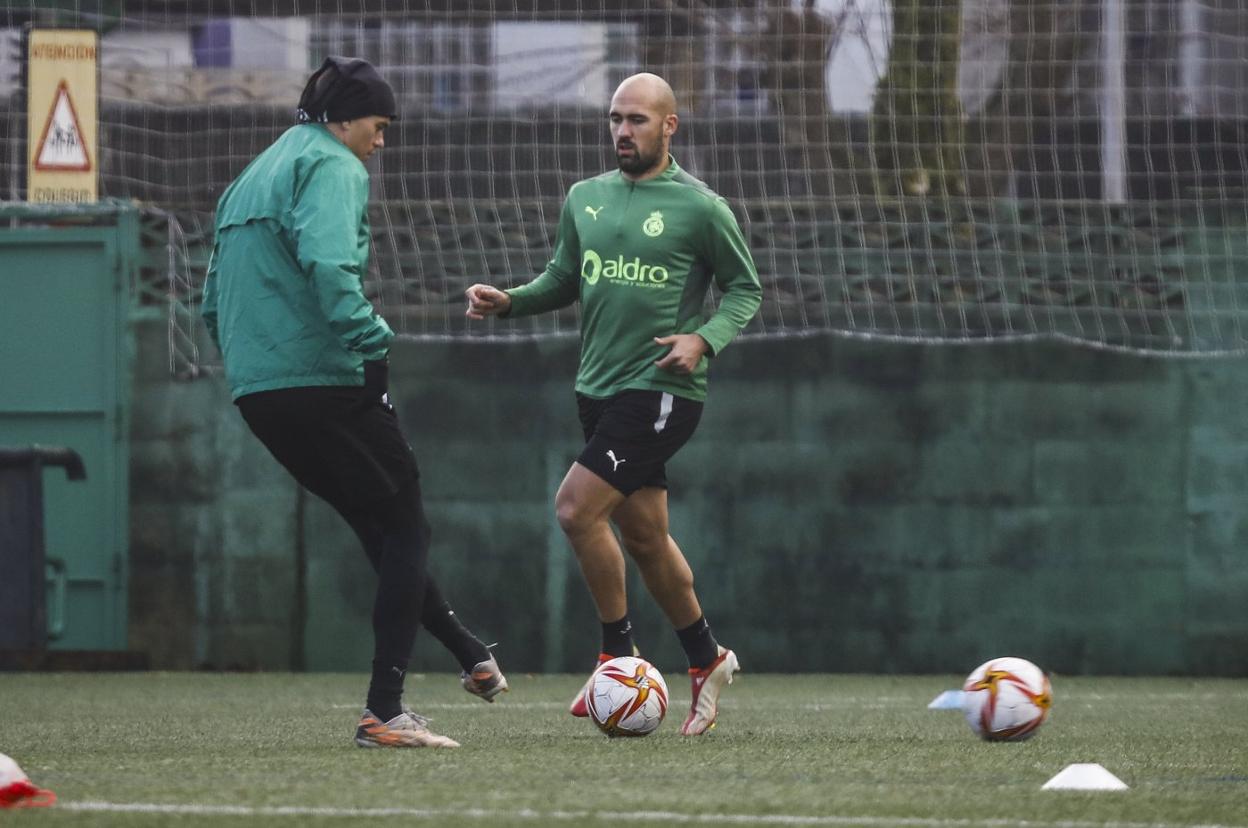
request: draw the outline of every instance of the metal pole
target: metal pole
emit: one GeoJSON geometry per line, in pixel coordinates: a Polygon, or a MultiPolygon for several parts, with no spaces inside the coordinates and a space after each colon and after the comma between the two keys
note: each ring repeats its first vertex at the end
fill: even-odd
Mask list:
{"type": "Polygon", "coordinates": [[[1180,6],[1179,79],[1179,85],[1182,93],[1180,103],[1182,114],[1188,117],[1200,115],[1204,82],[1203,71],[1205,45],[1202,31],[1203,23],[1203,7],[1197,0],[1184,0],[1180,6]]]}
{"type": "Polygon", "coordinates": [[[1103,182],[1102,197],[1107,202],[1122,202],[1126,200],[1125,109],[1125,61],[1126,57],[1125,12],[1123,0],[1103,0],[1102,25],[1101,144],[1102,178],[1103,182]]]}

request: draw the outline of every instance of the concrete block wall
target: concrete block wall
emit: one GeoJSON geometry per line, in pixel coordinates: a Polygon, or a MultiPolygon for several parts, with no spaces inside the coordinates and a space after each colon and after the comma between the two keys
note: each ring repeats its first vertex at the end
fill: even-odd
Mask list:
{"type": "MultiPolygon", "coordinates": [[[[719,635],[756,671],[959,672],[995,655],[1018,654],[1065,673],[1248,675],[1248,373],[1245,359],[1163,360],[1050,343],[930,347],[812,337],[735,343],[712,366],[711,395],[698,434],[672,463],[672,531],[695,570],[702,602],[719,635]]],[[[246,431],[219,378],[178,384],[164,377],[163,329],[142,332],[134,412],[132,642],[162,666],[367,669],[372,576],[352,535],[323,503],[304,497],[246,431]],[[298,539],[306,565],[306,613],[296,612],[298,539]]],[[[392,355],[392,392],[419,461],[434,536],[433,569],[460,614],[514,669],[580,671],[597,651],[597,627],[591,603],[553,517],[553,492],[581,444],[571,388],[577,355],[574,338],[511,343],[401,343],[392,355]]],[[[633,621],[645,653],[670,670],[683,666],[673,634],[633,577],[633,621]]],[[[420,637],[413,669],[455,670],[433,639],[420,637]]]]}
{"type": "Polygon", "coordinates": [[[153,667],[172,669],[199,667],[242,669],[286,666],[290,653],[293,572],[290,566],[297,489],[275,462],[261,453],[229,399],[228,389],[218,377],[179,383],[168,376],[164,325],[142,321],[136,328],[137,359],[131,433],[131,523],[130,648],[149,652],[153,667]]]}

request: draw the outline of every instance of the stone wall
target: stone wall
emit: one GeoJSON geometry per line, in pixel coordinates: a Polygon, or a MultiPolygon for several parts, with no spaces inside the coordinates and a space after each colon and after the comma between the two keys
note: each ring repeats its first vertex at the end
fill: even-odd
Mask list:
{"type": "MultiPolygon", "coordinates": [[[[702,601],[717,632],[753,671],[961,672],[994,655],[1017,654],[1064,673],[1248,675],[1248,387],[1243,359],[1157,359],[1054,344],[924,347],[809,337],[735,342],[712,367],[711,394],[699,433],[672,463],[672,530],[694,568],[702,601]]],[[[350,533],[323,503],[302,495],[245,429],[219,377],[179,383],[167,378],[163,327],[141,325],[133,423],[131,643],[161,667],[365,669],[370,655],[371,572],[350,533]]],[[[492,643],[509,669],[580,671],[597,651],[597,626],[591,604],[553,517],[553,491],[580,447],[572,390],[577,342],[566,338],[512,343],[401,343],[392,354],[392,392],[419,460],[434,537],[433,568],[461,616],[492,643]]],[[[643,650],[662,665],[682,664],[675,638],[634,577],[633,621],[643,650]]],[[[455,669],[448,655],[422,635],[415,669],[455,669]]]]}

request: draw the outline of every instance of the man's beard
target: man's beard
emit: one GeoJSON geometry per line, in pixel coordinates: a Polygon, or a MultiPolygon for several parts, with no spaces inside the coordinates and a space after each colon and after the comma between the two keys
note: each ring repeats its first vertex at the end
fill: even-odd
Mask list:
{"type": "Polygon", "coordinates": [[[629,157],[619,156],[617,147],[617,163],[621,171],[636,176],[643,175],[656,167],[662,159],[661,150],[657,149],[650,155],[643,154],[636,144],[632,144],[629,148],[634,152],[629,157]]]}

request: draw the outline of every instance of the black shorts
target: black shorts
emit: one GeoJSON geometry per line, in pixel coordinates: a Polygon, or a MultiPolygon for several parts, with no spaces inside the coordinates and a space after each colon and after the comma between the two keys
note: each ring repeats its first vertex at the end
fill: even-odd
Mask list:
{"type": "Polygon", "coordinates": [[[249,427],[274,457],[308,490],[330,503],[341,514],[352,515],[371,510],[394,495],[407,484],[420,478],[416,459],[400,427],[395,411],[381,402],[364,400],[361,387],[300,387],[248,394],[235,401],[249,427]]]}
{"type": "Polygon", "coordinates": [[[626,496],[644,487],[667,488],[665,463],[694,435],[704,404],[665,392],[645,390],[629,390],[601,400],[577,393],[578,408],[586,444],[577,461],[626,496]]]}

